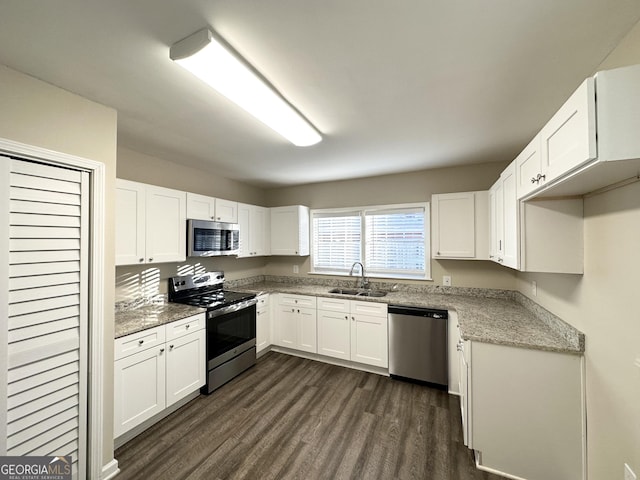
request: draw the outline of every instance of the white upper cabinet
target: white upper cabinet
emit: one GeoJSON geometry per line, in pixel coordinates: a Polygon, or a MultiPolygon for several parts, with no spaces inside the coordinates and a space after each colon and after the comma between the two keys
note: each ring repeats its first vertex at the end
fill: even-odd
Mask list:
{"type": "Polygon", "coordinates": [[[238,257],[243,257],[262,256],[270,254],[270,244],[271,240],[270,235],[270,213],[268,208],[240,203],[238,203],[238,220],[240,231],[240,247],[238,257]]]}
{"type": "Polygon", "coordinates": [[[125,180],[117,179],[116,186],[116,265],[156,263],[184,261],[186,257],[186,196],[185,192],[125,180]]]}
{"type": "Polygon", "coordinates": [[[280,255],[303,256],[309,255],[309,208],[305,206],[295,205],[296,206],[276,207],[270,209],[271,225],[271,255],[280,255]]]}
{"type": "Polygon", "coordinates": [[[516,187],[516,173],[515,162],[512,162],[502,173],[500,179],[502,184],[504,229],[503,246],[502,252],[504,265],[515,269],[519,268],[519,248],[518,244],[519,236],[519,218],[518,201],[516,187]]]}
{"type": "Polygon", "coordinates": [[[546,176],[545,181],[550,182],[567,172],[597,157],[596,138],[595,91],[593,78],[587,78],[542,129],[540,134],[542,170],[541,174],[546,176]]]}
{"type": "Polygon", "coordinates": [[[519,174],[519,198],[572,196],[585,194],[636,176],[640,168],[640,137],[637,133],[640,128],[640,64],[617,69],[599,72],[595,76],[584,81],[580,86],[543,128],[539,134],[540,164],[538,172],[533,166],[535,162],[527,164],[527,158],[522,158],[522,175],[519,174]],[[526,188],[522,187],[527,178],[540,179],[526,188]]]}
{"type": "Polygon", "coordinates": [[[182,261],[186,260],[186,194],[179,191],[148,185],[146,199],[146,255],[147,263],[158,263],[182,261]]]}
{"type": "Polygon", "coordinates": [[[433,258],[452,259],[487,259],[489,252],[489,239],[488,192],[467,192],[432,195],[432,230],[433,258]]]}
{"type": "Polygon", "coordinates": [[[116,265],[123,265],[145,263],[145,256],[146,224],[145,220],[146,204],[146,185],[129,181],[116,179],[116,211],[115,215],[116,229],[116,265]]]}
{"type": "Polygon", "coordinates": [[[502,265],[528,272],[562,273],[583,274],[583,203],[581,198],[561,199],[537,199],[525,202],[517,201],[516,174],[517,163],[513,161],[489,191],[490,215],[490,259],[502,265]]]}
{"type": "Polygon", "coordinates": [[[187,218],[192,219],[210,221],[216,221],[228,223],[238,223],[238,203],[227,200],[191,193],[187,193],[187,218]]]}
{"type": "Polygon", "coordinates": [[[217,198],[215,204],[216,221],[224,222],[229,223],[238,223],[238,203],[231,201],[217,198]]]}
{"type": "Polygon", "coordinates": [[[520,154],[516,159],[516,175],[518,198],[521,198],[527,195],[538,187],[546,183],[546,176],[543,172],[542,165],[542,161],[540,145],[540,134],[538,134],[520,154]]]}
{"type": "Polygon", "coordinates": [[[504,170],[498,180],[491,188],[489,192],[490,204],[490,217],[489,221],[490,231],[490,259],[505,266],[518,269],[519,265],[519,251],[518,242],[519,238],[518,205],[516,186],[516,165],[515,160],[504,170]]]}

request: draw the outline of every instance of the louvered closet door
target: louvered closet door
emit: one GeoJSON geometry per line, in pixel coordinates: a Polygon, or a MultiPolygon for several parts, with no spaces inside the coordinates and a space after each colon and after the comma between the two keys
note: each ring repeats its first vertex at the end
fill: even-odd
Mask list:
{"type": "Polygon", "coordinates": [[[9,257],[7,347],[7,428],[6,455],[73,455],[74,478],[85,478],[86,468],[87,334],[87,279],[88,173],[29,162],[0,158],[1,162],[10,162],[9,185],[9,257]]]}

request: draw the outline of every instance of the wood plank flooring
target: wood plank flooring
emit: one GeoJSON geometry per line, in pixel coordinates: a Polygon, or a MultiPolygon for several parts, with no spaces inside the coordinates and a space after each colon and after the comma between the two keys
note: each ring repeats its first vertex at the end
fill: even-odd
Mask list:
{"type": "Polygon", "coordinates": [[[503,478],[476,470],[470,450],[463,446],[458,398],[443,391],[354,370],[272,352],[258,359],[258,364],[209,396],[200,396],[117,450],[115,455],[121,471],[117,479],[208,479],[365,479],[496,480],[503,478]]]}

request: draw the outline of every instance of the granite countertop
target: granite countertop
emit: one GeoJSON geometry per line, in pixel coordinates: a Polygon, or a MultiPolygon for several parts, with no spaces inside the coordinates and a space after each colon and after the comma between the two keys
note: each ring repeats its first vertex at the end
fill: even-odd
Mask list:
{"type": "Polygon", "coordinates": [[[558,318],[539,307],[540,315],[536,315],[519,303],[511,299],[493,298],[465,295],[428,293],[416,291],[406,291],[390,292],[384,297],[363,297],[328,293],[331,287],[320,285],[290,284],[275,282],[262,282],[234,288],[238,290],[256,293],[285,293],[340,298],[362,301],[379,302],[396,305],[416,306],[452,310],[457,312],[461,335],[466,340],[565,353],[582,354],[584,350],[584,335],[558,318]]]}
{"type": "Polygon", "coordinates": [[[117,309],[115,315],[115,339],[119,338],[123,336],[135,333],[188,317],[199,313],[206,312],[206,309],[175,303],[155,303],[138,305],[127,309],[117,309]]]}
{"type": "MultiPolygon", "coordinates": [[[[313,284],[264,281],[229,287],[233,290],[255,293],[285,293],[338,298],[410,306],[425,307],[456,311],[462,339],[466,340],[565,353],[580,354],[584,353],[584,334],[520,294],[514,295],[519,301],[509,298],[494,298],[490,296],[478,296],[483,292],[476,289],[456,288],[447,293],[439,293],[418,288],[391,292],[383,297],[364,297],[329,293],[331,286],[313,284]]],[[[116,308],[115,323],[115,338],[138,332],[207,311],[205,309],[162,301],[152,303],[127,305],[122,308],[116,308]]]]}

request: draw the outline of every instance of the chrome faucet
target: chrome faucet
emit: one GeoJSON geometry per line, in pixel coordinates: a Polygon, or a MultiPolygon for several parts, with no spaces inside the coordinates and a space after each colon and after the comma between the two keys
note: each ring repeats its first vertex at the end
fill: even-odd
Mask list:
{"type": "Polygon", "coordinates": [[[361,266],[360,267],[361,273],[360,285],[359,288],[361,288],[365,289],[369,288],[369,282],[365,275],[365,269],[364,265],[360,262],[354,262],[350,270],[349,275],[353,277],[354,270],[357,265],[361,266]]]}

